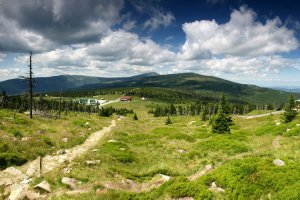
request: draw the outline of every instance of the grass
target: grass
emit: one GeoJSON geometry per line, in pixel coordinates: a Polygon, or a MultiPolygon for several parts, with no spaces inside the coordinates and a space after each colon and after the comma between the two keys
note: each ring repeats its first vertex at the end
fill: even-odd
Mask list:
{"type": "MultiPolygon", "coordinates": [[[[81,188],[85,188],[89,192],[75,196],[73,195],[52,196],[52,199],[166,199],[186,197],[192,197],[196,199],[266,199],[270,196],[274,199],[299,199],[300,151],[299,129],[300,117],[288,124],[280,123],[280,115],[272,115],[260,118],[247,119],[241,118],[233,118],[234,124],[230,135],[220,135],[211,133],[209,123],[201,121],[199,116],[182,116],[172,117],[172,124],[165,126],[166,117],[154,117],[148,113],[149,108],[156,106],[157,102],[145,101],[136,98],[131,102],[120,102],[112,104],[112,107],[132,109],[137,113],[139,120],[134,120],[132,113],[121,120],[117,120],[117,127],[102,139],[95,147],[96,151],[91,150],[76,159],[72,164],[71,174],[64,174],[60,171],[70,163],[45,175],[44,179],[48,180],[52,187],[53,194],[61,188],[68,189],[60,183],[63,176],[75,178],[82,182],[81,188]],[[161,186],[148,192],[136,193],[117,190],[109,190],[108,192],[96,195],[96,189],[103,189],[104,183],[119,183],[126,178],[139,183],[149,182],[156,174],[170,175],[172,179],[161,186]],[[188,181],[188,177],[200,171],[208,164],[212,164],[215,169],[211,172],[193,181],[188,181]],[[212,192],[209,187],[214,182],[225,190],[225,193],[212,192]],[[273,159],[280,159],[285,162],[285,166],[281,167],[273,165],[273,159]],[[85,160],[101,160],[100,164],[90,166],[86,165],[85,160]],[[279,147],[272,146],[275,138],[279,140],[279,147]],[[191,121],[197,122],[190,124],[191,121]]],[[[70,127],[76,126],[77,129],[87,129],[82,125],[86,118],[77,116],[68,121],[70,127]]],[[[52,146],[52,137],[44,140],[47,145],[52,146]]],[[[21,124],[32,123],[20,120],[21,124]]],[[[7,149],[7,146],[0,146],[0,149],[7,149]]]]}
{"type": "Polygon", "coordinates": [[[71,116],[64,116],[60,119],[49,119],[36,117],[32,120],[24,114],[20,113],[16,114],[16,119],[13,118],[13,112],[10,110],[1,110],[0,112],[0,149],[2,149],[0,155],[0,160],[2,159],[0,168],[4,168],[14,164],[18,165],[22,164],[28,160],[33,160],[39,155],[46,155],[61,149],[69,148],[81,143],[94,131],[99,130],[108,125],[109,119],[105,118],[101,118],[95,115],[88,116],[86,113],[71,113],[71,116]],[[67,142],[62,141],[63,138],[68,138],[67,142]]]}

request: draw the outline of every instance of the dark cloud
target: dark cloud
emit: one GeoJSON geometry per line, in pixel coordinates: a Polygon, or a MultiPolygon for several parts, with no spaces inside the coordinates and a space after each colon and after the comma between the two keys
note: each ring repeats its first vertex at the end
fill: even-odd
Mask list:
{"type": "Polygon", "coordinates": [[[22,50],[30,48],[34,48],[38,51],[42,51],[44,48],[36,46],[36,42],[31,40],[37,39],[47,43],[46,49],[57,44],[69,44],[93,42],[99,40],[99,36],[105,32],[120,20],[120,12],[124,4],[123,0],[86,0],[82,1],[74,0],[25,0],[3,0],[0,6],[0,36],[0,51],[13,51],[22,50]]]}

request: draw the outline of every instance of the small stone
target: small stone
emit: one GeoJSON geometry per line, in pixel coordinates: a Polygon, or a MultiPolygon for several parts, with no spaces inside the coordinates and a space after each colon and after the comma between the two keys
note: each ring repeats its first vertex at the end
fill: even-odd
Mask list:
{"type": "Polygon", "coordinates": [[[89,122],[87,122],[83,125],[88,126],[89,126],[89,122]]]}
{"type": "Polygon", "coordinates": [[[218,185],[214,182],[213,181],[210,187],[210,191],[211,190],[218,192],[224,192],[226,191],[222,188],[217,186],[218,185]]]}
{"type": "Polygon", "coordinates": [[[87,160],[86,163],[88,165],[95,165],[100,163],[102,161],[98,160],[87,160]]]}
{"type": "Polygon", "coordinates": [[[62,171],[64,172],[62,173],[69,174],[71,172],[71,168],[69,167],[64,168],[62,171]]]}
{"type": "Polygon", "coordinates": [[[276,122],[276,124],[277,126],[281,124],[280,122],[276,122]]]}
{"type": "Polygon", "coordinates": [[[182,149],[176,149],[176,152],[180,153],[184,153],[186,151],[182,149]]]}
{"type": "Polygon", "coordinates": [[[126,148],[121,147],[120,150],[122,151],[126,151],[126,148]]]}
{"type": "Polygon", "coordinates": [[[27,176],[32,177],[36,172],[36,168],[32,163],[27,170],[26,173],[27,176]]]}
{"type": "Polygon", "coordinates": [[[25,179],[19,183],[23,184],[27,184],[32,180],[30,179],[25,179]]]}
{"type": "Polygon", "coordinates": [[[283,161],[279,159],[276,159],[272,162],[277,166],[284,166],[285,165],[284,161],[283,161]]]}
{"type": "Polygon", "coordinates": [[[161,175],[161,178],[165,181],[169,181],[171,177],[163,174],[159,174],[160,177],[161,175]]]}
{"type": "Polygon", "coordinates": [[[68,142],[68,138],[62,138],[62,142],[67,143],[68,142]]]}
{"type": "Polygon", "coordinates": [[[286,128],[288,129],[286,131],[288,132],[293,129],[286,128]]]}
{"type": "Polygon", "coordinates": [[[27,141],[31,138],[27,137],[22,137],[21,140],[23,142],[27,141]]]}
{"type": "Polygon", "coordinates": [[[35,186],[33,187],[35,188],[39,188],[44,190],[45,191],[46,191],[50,193],[51,191],[50,184],[45,180],[35,186]]]}
{"type": "Polygon", "coordinates": [[[110,143],[115,143],[119,141],[112,139],[107,141],[110,143]]]}
{"type": "Polygon", "coordinates": [[[98,149],[93,149],[92,152],[96,152],[100,150],[98,149]]]}
{"type": "Polygon", "coordinates": [[[44,129],[40,129],[42,130],[38,130],[37,133],[40,134],[45,134],[46,132],[46,130],[44,129]]]}
{"type": "Polygon", "coordinates": [[[55,154],[60,155],[66,154],[66,150],[62,150],[64,149],[57,151],[58,152],[55,154]]]}
{"type": "Polygon", "coordinates": [[[76,188],[76,186],[78,183],[78,181],[76,179],[67,177],[63,177],[61,181],[62,183],[70,187],[72,190],[76,188]]]}
{"type": "Polygon", "coordinates": [[[92,129],[93,128],[88,128],[88,131],[91,131],[92,129]]]}
{"type": "Polygon", "coordinates": [[[192,125],[192,124],[196,123],[196,121],[192,121],[188,123],[188,125],[192,125]]]}
{"type": "Polygon", "coordinates": [[[4,139],[8,139],[10,137],[6,135],[3,135],[2,138],[4,139]]]}
{"type": "Polygon", "coordinates": [[[300,124],[296,124],[297,127],[300,126],[300,124]]]}

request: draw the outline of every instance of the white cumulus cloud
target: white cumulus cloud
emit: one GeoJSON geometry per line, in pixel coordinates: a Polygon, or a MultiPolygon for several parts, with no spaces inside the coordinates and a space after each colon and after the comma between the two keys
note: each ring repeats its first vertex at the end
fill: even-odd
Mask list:
{"type": "Polygon", "coordinates": [[[298,47],[298,42],[294,35],[294,32],[281,25],[281,22],[279,18],[269,19],[264,23],[257,21],[255,12],[247,7],[240,7],[240,10],[235,10],[231,13],[230,20],[224,24],[219,24],[214,20],[202,20],[183,24],[183,30],[186,35],[186,42],[182,47],[180,55],[182,59],[191,59],[208,58],[212,56],[222,55],[243,56],[252,56],[271,55],[279,53],[287,52],[294,50],[298,47]]]}

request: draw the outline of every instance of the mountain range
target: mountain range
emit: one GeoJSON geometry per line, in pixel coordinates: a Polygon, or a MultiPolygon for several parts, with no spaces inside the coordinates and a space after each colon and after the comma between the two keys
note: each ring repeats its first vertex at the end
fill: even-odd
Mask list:
{"type": "MultiPolygon", "coordinates": [[[[146,73],[140,75],[128,77],[119,77],[109,78],[74,75],[64,75],[48,77],[42,77],[34,78],[34,82],[35,86],[34,91],[35,93],[56,92],[83,90],[90,90],[104,88],[143,87],[154,87],[174,89],[178,91],[190,91],[212,95],[216,94],[223,93],[231,98],[246,101],[252,103],[281,103],[286,102],[290,93],[284,91],[268,88],[259,87],[254,85],[242,84],[215,77],[202,75],[194,73],[186,73],[176,74],[160,75],[156,73],[146,73]]],[[[0,91],[5,90],[8,95],[18,95],[26,92],[27,88],[26,80],[18,79],[5,80],[7,81],[0,82],[0,91]]],[[[299,93],[294,93],[296,98],[300,98],[299,93]]]]}

